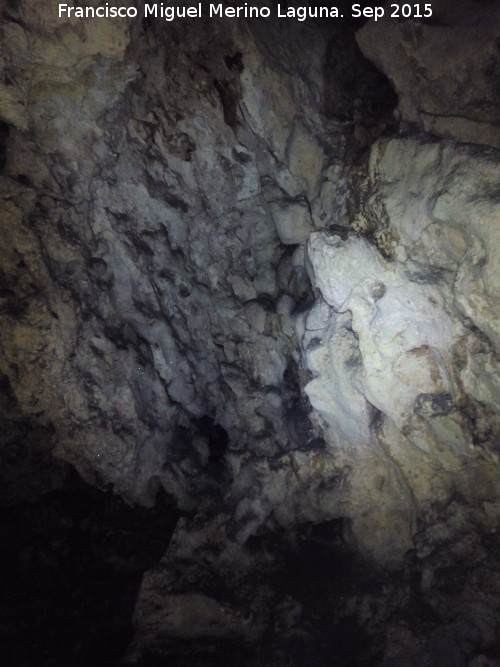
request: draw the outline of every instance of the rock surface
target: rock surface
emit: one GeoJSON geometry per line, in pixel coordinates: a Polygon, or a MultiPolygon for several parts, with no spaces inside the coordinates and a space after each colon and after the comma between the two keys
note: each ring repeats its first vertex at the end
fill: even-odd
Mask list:
{"type": "MultiPolygon", "coordinates": [[[[498,347],[497,311],[500,288],[500,207],[496,191],[500,172],[497,155],[491,150],[414,138],[378,140],[372,148],[366,180],[360,183],[359,211],[353,220],[354,231],[344,239],[337,233],[313,233],[306,249],[313,284],[319,288],[324,302],[318,302],[306,318],[302,345],[308,365],[315,377],[305,388],[312,404],[326,420],[333,444],[344,436],[368,461],[355,466],[361,486],[376,486],[372,457],[379,457],[398,479],[384,486],[385,513],[402,517],[384,525],[395,534],[385,542],[385,559],[410,545],[396,536],[405,534],[402,526],[411,526],[415,516],[423,517],[436,502],[446,502],[458,485],[467,502],[478,508],[478,520],[490,525],[490,512],[483,513],[483,503],[498,503],[498,403],[500,374],[495,352],[498,347]],[[366,239],[366,230],[379,228],[382,220],[383,230],[373,244],[366,239]],[[482,482],[471,483],[471,468],[482,482]]],[[[364,521],[371,521],[369,500],[363,499],[364,521]]],[[[365,541],[368,534],[364,524],[358,528],[354,525],[365,541]]],[[[384,549],[376,536],[374,549],[384,549]]],[[[376,501],[372,510],[379,515],[380,505],[376,501]]]]}
{"type": "MultiPolygon", "coordinates": [[[[0,103],[1,328],[0,379],[4,389],[2,450],[9,461],[21,440],[30,453],[22,491],[10,483],[18,468],[6,468],[6,505],[31,499],[61,485],[68,468],[46,464],[49,450],[92,483],[149,507],[162,487],[183,513],[163,561],[144,576],[135,611],[136,636],[131,660],[149,651],[171,651],[173,642],[220,641],[258,644],[277,620],[293,634],[300,605],[269,585],[280,558],[269,546],[276,535],[293,546],[304,528],[342,523],[344,544],[380,568],[399,570],[411,557],[434,606],[449,621],[450,637],[462,627],[453,615],[463,602],[465,618],[488,619],[500,609],[497,592],[483,602],[484,578],[499,586],[490,550],[473,546],[498,533],[500,513],[499,455],[500,233],[498,98],[498,8],[479,11],[475,3],[458,3],[451,19],[439,2],[436,22],[369,22],[355,35],[347,24],[245,21],[58,20],[55,2],[26,0],[1,6],[0,103]],[[444,604],[428,593],[456,548],[478,580],[444,604]]],[[[417,645],[424,664],[453,642],[399,626],[388,643],[384,665],[394,664],[417,645]]],[[[496,623],[487,619],[452,664],[458,665],[495,645],[496,623]]],[[[352,597],[336,613],[357,617],[375,635],[392,602],[369,621],[352,597]]]]}
{"type": "Polygon", "coordinates": [[[500,90],[498,86],[498,70],[500,63],[497,34],[500,17],[500,8],[494,3],[488,6],[483,3],[466,2],[450,3],[446,0],[436,0],[432,5],[433,17],[428,21],[396,21],[388,16],[381,20],[368,23],[357,35],[357,41],[366,57],[373,61],[392,80],[399,97],[398,109],[402,121],[417,129],[461,142],[480,144],[500,148],[500,90]]]}

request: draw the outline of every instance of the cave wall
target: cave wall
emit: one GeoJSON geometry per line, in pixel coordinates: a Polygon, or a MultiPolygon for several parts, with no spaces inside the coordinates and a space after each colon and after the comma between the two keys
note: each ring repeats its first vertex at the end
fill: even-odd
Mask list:
{"type": "MultiPolygon", "coordinates": [[[[191,518],[181,520],[162,568],[146,577],[136,620],[146,636],[183,633],[176,624],[158,631],[151,591],[180,590],[164,599],[174,608],[193,609],[181,592],[199,578],[201,558],[222,578],[236,581],[265,560],[265,554],[247,548],[248,541],[266,531],[292,531],[300,523],[344,519],[346,540],[369,559],[385,567],[399,567],[409,550],[442,520],[451,501],[462,532],[493,531],[498,525],[499,348],[499,223],[498,10],[490,3],[436,3],[433,22],[368,22],[362,27],[323,21],[197,20],[159,21],[58,19],[55,2],[27,0],[2,5],[0,84],[2,283],[0,370],[5,393],[4,422],[30,452],[40,448],[75,466],[84,479],[148,507],[161,486],[191,518]]],[[[35,496],[59,482],[65,467],[45,469],[36,456],[23,493],[35,496]]],[[[239,618],[223,621],[208,602],[206,616],[192,620],[195,634],[209,622],[231,627],[227,632],[251,638],[256,631],[239,618]]]]}

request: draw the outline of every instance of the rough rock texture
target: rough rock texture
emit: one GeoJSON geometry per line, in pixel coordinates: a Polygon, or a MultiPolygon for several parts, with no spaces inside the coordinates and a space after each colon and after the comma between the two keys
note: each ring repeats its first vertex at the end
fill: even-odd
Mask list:
{"type": "MultiPolygon", "coordinates": [[[[415,518],[425,515],[435,502],[446,502],[458,488],[468,504],[478,508],[478,519],[492,529],[498,520],[498,398],[500,394],[497,311],[500,288],[500,206],[496,192],[500,173],[497,156],[492,150],[415,138],[376,141],[372,149],[366,179],[360,183],[359,213],[353,218],[354,231],[343,240],[338,234],[314,233],[306,245],[311,275],[322,296],[306,317],[302,342],[308,366],[316,377],[304,388],[311,402],[327,422],[332,443],[345,436],[365,462],[356,465],[352,480],[359,476],[360,495],[367,478],[373,478],[372,460],[382,461],[385,511],[383,526],[395,536],[409,526],[408,543],[399,539],[400,548],[409,548],[415,518]],[[367,240],[365,230],[377,227],[382,220],[383,234],[372,243],[367,240]],[[386,522],[388,512],[395,515],[393,522],[386,522]]],[[[398,540],[379,541],[378,536],[372,536],[379,556],[390,559],[390,551],[398,549],[398,540]]],[[[373,521],[367,500],[362,498],[363,523],[373,521]]],[[[366,542],[367,528],[355,521],[354,526],[366,542]]],[[[372,511],[378,516],[381,508],[377,502],[372,511]]]]}
{"type": "Polygon", "coordinates": [[[483,144],[500,148],[500,104],[498,30],[500,10],[497,4],[486,1],[453,3],[446,0],[432,2],[433,16],[428,22],[397,22],[387,17],[364,27],[357,35],[357,40],[364,54],[386,73],[394,85],[399,97],[398,112],[403,123],[436,135],[454,139],[460,142],[483,144]]]}
{"type": "MultiPolygon", "coordinates": [[[[500,230],[498,111],[498,8],[480,13],[472,2],[434,22],[368,23],[355,36],[349,25],[325,22],[58,20],[55,1],[25,0],[2,5],[0,73],[1,314],[0,380],[4,390],[2,443],[9,486],[17,473],[16,452],[23,451],[25,486],[5,493],[7,505],[33,498],[61,484],[68,468],[47,463],[47,450],[74,466],[87,481],[113,490],[131,502],[151,507],[161,486],[184,513],[162,562],[145,574],[135,613],[136,637],[130,660],[148,651],[169,652],[175,642],[263,642],[272,626],[292,636],[302,605],[269,584],[281,558],[272,548],[274,534],[293,551],[304,532],[336,525],[328,544],[340,539],[379,568],[398,569],[411,558],[430,603],[457,634],[456,613],[463,603],[465,623],[494,616],[499,607],[493,547],[500,516],[499,455],[500,230]],[[432,597],[432,585],[454,559],[477,578],[446,601],[432,597]]],[[[449,663],[433,658],[454,642],[420,629],[395,627],[383,664],[401,665],[401,651],[422,657],[406,664],[460,664],[496,644],[496,622],[486,620],[449,663]]],[[[367,597],[332,603],[339,617],[356,617],[374,637],[393,612],[400,592],[413,590],[407,580],[402,589],[394,585],[380,614],[366,614],[367,597]]]]}

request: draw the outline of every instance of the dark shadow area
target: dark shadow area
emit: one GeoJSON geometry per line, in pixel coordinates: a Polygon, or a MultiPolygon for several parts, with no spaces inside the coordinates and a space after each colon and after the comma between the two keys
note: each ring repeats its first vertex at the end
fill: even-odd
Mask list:
{"type": "Polygon", "coordinates": [[[209,459],[209,464],[217,464],[222,461],[228,449],[229,443],[229,436],[223,427],[215,422],[211,417],[205,416],[194,420],[194,423],[199,433],[208,437],[209,459]]]}
{"type": "MultiPolygon", "coordinates": [[[[486,585],[498,565],[499,533],[486,534],[463,563],[453,554],[440,559],[449,563],[447,568],[433,566],[432,558],[421,560],[410,553],[404,568],[396,572],[376,570],[358,556],[344,538],[348,524],[340,518],[318,523],[304,521],[288,531],[277,528],[264,530],[249,538],[245,546],[262,565],[232,589],[223,581],[199,579],[193,592],[205,594],[246,613],[247,603],[260,591],[265,597],[266,630],[260,640],[252,644],[235,639],[207,636],[191,641],[173,638],[164,656],[145,654],[134,667],[209,667],[214,666],[271,667],[368,667],[384,664],[388,628],[396,628],[429,641],[431,655],[445,627],[462,612],[461,600],[469,582],[478,578],[478,563],[486,585]],[[429,565],[435,569],[435,584],[432,592],[425,589],[424,574],[429,565]]],[[[0,664],[22,667],[118,667],[133,638],[132,619],[138,590],[144,572],[158,563],[167,548],[180,514],[162,491],[153,509],[128,506],[122,499],[84,483],[71,468],[60,487],[31,502],[21,502],[0,508],[0,664]]],[[[208,437],[214,465],[224,456],[228,436],[207,417],[196,425],[208,437]]],[[[500,647],[492,643],[486,654],[494,659],[500,647]]]]}
{"type": "Polygon", "coordinates": [[[299,633],[289,639],[287,652],[294,656],[295,663],[311,664],[327,667],[351,667],[374,664],[380,658],[371,638],[360,626],[354,615],[339,614],[339,605],[346,596],[351,595],[357,590],[372,589],[376,584],[374,574],[344,543],[343,536],[345,520],[340,518],[315,524],[307,523],[298,525],[293,542],[284,555],[284,563],[279,578],[283,593],[290,595],[301,604],[302,612],[301,624],[306,631],[309,639],[299,633]]]}
{"type": "Polygon", "coordinates": [[[164,494],[160,496],[154,509],[131,507],[110,492],[103,492],[85,483],[72,471],[61,489],[50,493],[35,502],[0,508],[0,586],[0,663],[17,667],[101,667],[117,665],[132,636],[132,616],[137,592],[144,570],[156,564],[166,549],[179,515],[164,494]]]}
{"type": "Polygon", "coordinates": [[[381,72],[363,55],[356,42],[354,29],[344,24],[340,29],[334,30],[327,47],[323,71],[324,83],[323,112],[327,118],[351,124],[351,135],[348,145],[355,154],[370,145],[379,135],[395,132],[397,123],[393,113],[398,103],[398,97],[387,77],[381,72]]]}
{"type": "Polygon", "coordinates": [[[6,162],[6,147],[7,141],[9,134],[10,127],[7,123],[0,121],[0,174],[3,173],[6,162]]]}

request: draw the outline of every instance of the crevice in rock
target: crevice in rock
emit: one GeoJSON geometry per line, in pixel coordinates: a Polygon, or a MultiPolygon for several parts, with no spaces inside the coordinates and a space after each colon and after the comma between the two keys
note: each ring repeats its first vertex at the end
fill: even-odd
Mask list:
{"type": "Polygon", "coordinates": [[[330,119],[336,119],[349,124],[350,129],[347,147],[347,160],[351,161],[357,154],[365,151],[378,136],[395,133],[397,126],[394,113],[398,103],[398,97],[388,78],[362,54],[356,42],[354,30],[343,25],[342,30],[336,31],[327,44],[323,68],[324,74],[325,90],[322,103],[325,116],[330,119]]]}
{"type": "Polygon", "coordinates": [[[236,130],[238,123],[238,111],[239,107],[237,95],[233,89],[233,84],[228,81],[219,81],[217,78],[213,79],[213,84],[219,96],[223,111],[225,123],[233,130],[236,130]]]}
{"type": "Polygon", "coordinates": [[[232,55],[233,56],[227,55],[224,56],[224,61],[228,70],[232,71],[236,71],[239,73],[243,72],[244,68],[243,59],[243,55],[239,50],[232,55]]]}
{"type": "Polygon", "coordinates": [[[7,141],[9,136],[10,126],[6,123],[0,120],[0,174],[3,173],[6,163],[7,159],[7,155],[6,151],[7,147],[7,141]]]}

